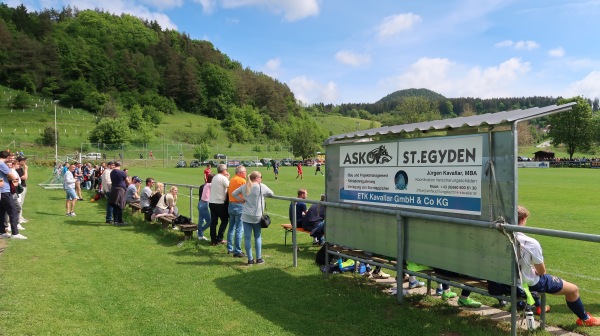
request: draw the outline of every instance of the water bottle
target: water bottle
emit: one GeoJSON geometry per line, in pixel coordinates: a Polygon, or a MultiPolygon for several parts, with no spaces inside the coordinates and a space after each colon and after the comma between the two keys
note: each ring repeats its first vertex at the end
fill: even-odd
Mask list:
{"type": "Polygon", "coordinates": [[[536,327],[536,323],[533,314],[533,312],[529,309],[528,308],[525,312],[525,318],[528,331],[529,330],[534,330],[536,327]]]}

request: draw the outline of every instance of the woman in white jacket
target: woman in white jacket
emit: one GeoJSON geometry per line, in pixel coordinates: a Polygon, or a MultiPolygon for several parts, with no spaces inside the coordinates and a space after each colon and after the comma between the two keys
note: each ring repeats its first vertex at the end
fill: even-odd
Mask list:
{"type": "Polygon", "coordinates": [[[265,262],[262,258],[261,253],[262,245],[261,228],[260,219],[263,213],[265,204],[264,195],[274,195],[273,191],[265,185],[261,183],[262,179],[261,173],[255,170],[247,176],[247,183],[233,191],[232,196],[239,201],[243,203],[242,208],[242,214],[241,218],[244,226],[244,243],[249,265],[255,264],[261,264],[265,262]],[[256,254],[256,261],[253,257],[251,242],[251,237],[253,231],[254,235],[256,254]],[[240,195],[244,197],[237,197],[240,195]]]}

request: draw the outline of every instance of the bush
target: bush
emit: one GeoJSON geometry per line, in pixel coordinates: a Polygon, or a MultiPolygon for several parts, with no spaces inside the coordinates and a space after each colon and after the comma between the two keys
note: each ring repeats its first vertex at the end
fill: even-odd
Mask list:
{"type": "Polygon", "coordinates": [[[54,146],[56,142],[55,134],[55,130],[54,127],[48,126],[46,126],[43,131],[40,138],[36,140],[36,142],[42,145],[47,146],[54,146]]]}

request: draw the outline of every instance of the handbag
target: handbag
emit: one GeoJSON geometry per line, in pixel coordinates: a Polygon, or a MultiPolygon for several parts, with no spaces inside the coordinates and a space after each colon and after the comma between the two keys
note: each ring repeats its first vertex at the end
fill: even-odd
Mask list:
{"type": "MultiPolygon", "coordinates": [[[[270,216],[269,215],[262,212],[260,219],[261,228],[267,228],[270,226],[271,222],[270,216]]],[[[261,202],[261,209],[263,209],[263,208],[262,204],[263,198],[261,186],[259,183],[259,195],[261,202]]]]}

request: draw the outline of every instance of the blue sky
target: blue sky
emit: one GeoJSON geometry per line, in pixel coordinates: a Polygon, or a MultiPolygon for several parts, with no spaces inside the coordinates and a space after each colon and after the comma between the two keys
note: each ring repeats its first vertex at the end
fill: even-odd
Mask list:
{"type": "Polygon", "coordinates": [[[118,0],[102,1],[80,0],[4,0],[11,8],[23,3],[30,11],[69,5],[84,9],[97,7],[113,13],[127,13],[159,22],[161,26],[187,33],[193,38],[211,41],[215,47],[250,69],[263,72],[288,85],[302,103],[371,103],[399,89],[426,88],[448,97],[476,97],[485,98],[540,95],[569,97],[579,95],[589,98],[600,97],[600,20],[600,0],[370,0],[118,0]]]}

